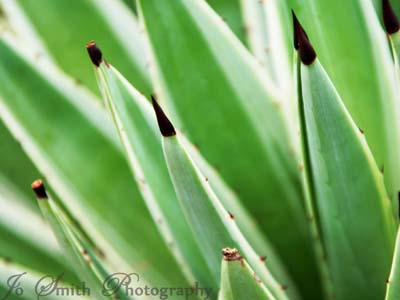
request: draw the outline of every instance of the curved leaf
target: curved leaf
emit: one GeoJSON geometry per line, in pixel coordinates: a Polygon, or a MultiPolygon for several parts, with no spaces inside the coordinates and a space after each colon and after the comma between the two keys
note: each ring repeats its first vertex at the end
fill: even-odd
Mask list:
{"type": "Polygon", "coordinates": [[[144,204],[140,194],[132,179],[129,169],[113,135],[111,124],[97,104],[90,95],[78,88],[50,65],[41,65],[39,61],[33,62],[29,56],[24,54],[10,39],[3,36],[0,40],[0,53],[3,58],[0,62],[0,115],[14,136],[20,140],[24,149],[60,197],[65,205],[82,224],[83,228],[93,237],[105,254],[113,259],[113,263],[122,269],[129,268],[139,272],[143,279],[157,283],[167,283],[174,286],[184,284],[184,279],[162,240],[144,204]],[[120,256],[130,263],[121,263],[120,256]],[[136,242],[133,238],[140,238],[140,243],[136,242]],[[158,253],[148,250],[159,249],[158,253]]]}
{"type": "Polygon", "coordinates": [[[391,203],[386,194],[382,176],[377,167],[363,135],[354,123],[318,60],[308,66],[301,64],[301,109],[304,122],[302,133],[307,145],[305,155],[309,165],[308,180],[315,206],[318,223],[322,232],[322,240],[326,251],[327,261],[332,278],[334,295],[339,299],[381,299],[384,294],[384,285],[381,279],[386,277],[390,268],[390,260],[393,250],[396,226],[391,209],[391,203]]]}
{"type": "Polygon", "coordinates": [[[219,170],[222,177],[239,195],[243,202],[277,250],[296,280],[302,281],[306,278],[314,278],[308,282],[319,282],[318,276],[311,247],[309,230],[304,211],[299,172],[295,165],[295,154],[291,152],[278,95],[270,79],[265,76],[263,71],[254,59],[204,1],[194,1],[184,0],[168,1],[142,0],[139,10],[143,17],[153,52],[156,75],[154,79],[158,86],[157,95],[161,102],[165,101],[165,107],[174,122],[200,150],[208,162],[219,170]],[[297,261],[304,261],[309,268],[300,267],[297,261]]]}

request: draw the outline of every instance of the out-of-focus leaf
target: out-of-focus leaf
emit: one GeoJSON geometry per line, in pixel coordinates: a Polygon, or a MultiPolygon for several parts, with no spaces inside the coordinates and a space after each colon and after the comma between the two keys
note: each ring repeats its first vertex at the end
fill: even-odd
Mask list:
{"type": "Polygon", "coordinates": [[[2,59],[0,63],[0,115],[4,122],[15,137],[20,140],[23,148],[62,200],[64,204],[82,224],[83,228],[90,234],[119,272],[131,269],[139,273],[143,279],[155,283],[182,285],[186,282],[161,238],[146,208],[115,138],[112,125],[90,94],[80,89],[50,65],[41,65],[39,61],[34,61],[26,54],[9,38],[3,36],[0,40],[0,52],[2,59]]]}
{"type": "Polygon", "coordinates": [[[400,298],[400,230],[398,230],[395,249],[393,258],[392,263],[390,275],[387,281],[386,294],[385,300],[395,300],[400,298]]]}
{"type": "Polygon", "coordinates": [[[246,36],[249,42],[249,48],[260,64],[266,71],[283,94],[282,98],[282,108],[285,114],[287,126],[290,129],[291,137],[295,145],[299,145],[298,136],[297,100],[296,99],[294,79],[293,57],[292,34],[287,25],[289,24],[287,11],[288,9],[286,1],[274,0],[265,1],[253,0],[241,0],[243,13],[245,22],[246,36]]]}
{"type": "Polygon", "coordinates": [[[327,261],[332,278],[333,292],[337,299],[381,299],[384,295],[384,285],[381,279],[386,277],[390,269],[390,258],[392,257],[396,227],[391,208],[391,203],[387,196],[384,185],[382,175],[377,167],[363,135],[354,123],[324,70],[318,60],[307,66],[301,65],[301,96],[300,107],[302,122],[302,135],[306,145],[307,176],[315,206],[317,218],[322,234],[322,240],[326,251],[327,261]]]}
{"type": "Polygon", "coordinates": [[[293,92],[293,53],[292,44],[288,42],[292,37],[286,25],[289,23],[287,18],[285,1],[279,1],[275,0],[269,1],[247,0],[241,0],[243,9],[243,13],[245,21],[247,38],[249,42],[249,48],[262,66],[266,69],[270,76],[281,89],[290,92],[286,95],[289,95],[293,98],[286,101],[291,101],[291,105],[294,105],[293,92]]]}
{"type": "Polygon", "coordinates": [[[6,181],[5,185],[13,185],[20,194],[15,200],[21,202],[26,206],[33,210],[38,212],[38,208],[35,202],[31,198],[30,184],[34,179],[40,177],[38,172],[29,159],[23,151],[20,145],[11,135],[1,120],[0,121],[0,179],[1,183],[6,181]]]}
{"type": "MultiPolygon", "coordinates": [[[[103,284],[109,275],[98,259],[94,254],[94,250],[89,247],[81,237],[76,232],[72,225],[67,221],[66,217],[53,200],[49,197],[43,198],[43,196],[39,196],[38,201],[42,213],[51,227],[60,247],[68,260],[73,266],[80,278],[84,281],[88,283],[88,287],[92,290],[97,299],[113,299],[112,297],[102,294],[103,284]]],[[[130,299],[121,292],[115,295],[120,299],[130,299]]]]}
{"type": "MultiPolygon", "coordinates": [[[[189,224],[199,244],[202,248],[202,255],[206,258],[209,268],[213,273],[214,278],[220,281],[220,270],[214,266],[218,265],[220,258],[220,249],[227,247],[236,247],[244,255],[259,278],[272,293],[276,299],[288,299],[286,292],[276,280],[264,263],[256,253],[238,228],[234,220],[234,216],[228,213],[212,190],[207,180],[198,170],[184,149],[176,136],[163,137],[163,145],[164,153],[168,168],[176,193],[189,224]]],[[[292,286],[289,292],[291,299],[297,299],[296,287],[292,286]]]]}
{"type": "Polygon", "coordinates": [[[242,0],[206,0],[211,7],[221,16],[224,22],[226,22],[231,29],[239,39],[243,42],[245,42],[245,27],[242,16],[241,12],[240,1],[242,0]]]}
{"type": "MultiPolygon", "coordinates": [[[[120,131],[121,137],[127,135],[130,139],[123,139],[128,152],[132,154],[131,165],[139,176],[138,181],[143,183],[143,173],[138,167],[140,165],[149,172],[145,173],[151,176],[143,188],[150,186],[149,190],[158,191],[159,196],[156,200],[164,205],[163,210],[167,212],[164,216],[172,216],[167,221],[179,223],[178,215],[181,207],[175,207],[172,199],[177,199],[169,178],[168,171],[163,169],[165,162],[162,152],[158,129],[156,123],[153,110],[149,102],[126,81],[111,65],[109,69],[104,69],[107,84],[113,91],[111,99],[115,107],[115,117],[121,116],[118,121],[122,127],[120,131]],[[156,157],[161,154],[161,160],[154,164],[156,157]],[[161,177],[163,172],[167,172],[167,179],[161,177]],[[169,199],[167,203],[162,202],[163,198],[169,199]],[[160,176],[157,180],[157,186],[154,179],[160,176]],[[136,156],[141,159],[133,160],[136,156]],[[153,168],[159,168],[155,172],[153,168]],[[153,166],[150,173],[150,166],[153,166]],[[172,187],[172,191],[167,192],[172,187]]],[[[255,250],[262,256],[268,255],[268,267],[279,281],[291,285],[277,254],[263,236],[261,232],[244,208],[235,194],[230,190],[219,176],[205,160],[189,141],[182,135],[181,140],[202,173],[207,177],[208,181],[227,210],[234,214],[237,224],[255,250]]],[[[189,239],[184,236],[184,232],[175,232],[174,237],[179,245],[181,237],[187,243],[189,239]]],[[[160,218],[158,209],[151,205],[155,219],[160,218]]],[[[194,266],[195,261],[193,251],[192,258],[187,263],[194,266]]],[[[172,239],[166,231],[166,239],[172,239]]],[[[200,269],[192,271],[199,273],[200,269]]]]}
{"type": "MultiPolygon", "coordinates": [[[[259,279],[255,276],[254,272],[244,259],[239,254],[239,257],[227,257],[222,260],[221,273],[221,282],[218,300],[245,300],[249,299],[256,300],[271,300],[276,299],[265,287],[263,283],[259,282],[259,279]]],[[[232,251],[232,249],[225,249],[222,251],[232,251]]]]}
{"type": "Polygon", "coordinates": [[[66,300],[93,299],[87,296],[71,296],[66,294],[60,295],[63,288],[68,288],[69,286],[62,281],[58,282],[59,296],[55,290],[51,290],[56,286],[49,284],[55,281],[59,274],[52,275],[47,273],[40,273],[36,270],[27,268],[21,265],[2,260],[0,260],[0,296],[3,299],[24,299],[29,300],[37,298],[42,286],[44,289],[44,293],[49,292],[47,296],[42,296],[42,298],[50,300],[56,300],[62,298],[66,300]],[[7,282],[12,285],[16,279],[20,286],[15,286],[12,293],[8,294],[10,291],[10,287],[7,282]],[[16,292],[20,293],[22,290],[22,295],[15,294],[16,292]]]}
{"type": "Polygon", "coordinates": [[[291,153],[280,102],[271,81],[254,59],[204,1],[189,1],[185,0],[165,1],[146,0],[141,2],[139,11],[144,19],[154,55],[158,98],[172,117],[174,122],[200,150],[208,162],[218,169],[224,180],[236,191],[276,249],[297,281],[302,281],[302,288],[315,290],[315,283],[319,281],[312,251],[309,232],[303,205],[299,172],[295,164],[294,153],[291,153]],[[298,261],[304,261],[308,268],[300,267],[298,261]],[[305,251],[298,251],[299,247],[305,251]]]}
{"type": "Polygon", "coordinates": [[[156,126],[154,113],[145,97],[132,87],[121,74],[110,65],[102,63],[96,71],[100,86],[103,91],[105,99],[127,154],[131,168],[147,206],[163,237],[190,282],[194,284],[196,279],[204,286],[217,290],[219,284],[212,280],[212,276],[206,267],[206,263],[186,221],[178,201],[169,176],[162,150],[161,140],[155,126],[156,126]]]}
{"type": "MultiPolygon", "coordinates": [[[[34,29],[40,37],[43,44],[52,58],[59,64],[62,69],[87,86],[94,92],[98,92],[97,86],[88,61],[85,50],[82,46],[92,39],[96,40],[109,55],[108,56],[130,81],[135,83],[143,92],[151,93],[151,88],[145,66],[145,60],[137,22],[133,13],[121,0],[81,0],[77,1],[63,0],[41,0],[39,6],[36,0],[19,0],[15,1],[5,0],[4,5],[6,16],[10,5],[6,5],[9,1],[15,9],[18,5],[29,19],[34,29]]],[[[23,39],[32,40],[30,34],[24,34],[23,39]]]]}
{"type": "Polygon", "coordinates": [[[356,0],[348,1],[290,0],[293,8],[303,24],[316,50],[321,61],[355,122],[365,133],[366,138],[379,168],[384,169],[384,180],[395,211],[398,205],[395,199],[397,193],[400,189],[400,143],[400,106],[398,102],[399,92],[396,86],[395,73],[386,35],[382,28],[371,1],[356,0]]]}
{"type": "MultiPolygon", "coordinates": [[[[60,256],[59,249],[55,241],[52,237],[50,230],[39,216],[28,208],[21,202],[20,198],[25,197],[25,195],[11,187],[11,184],[0,178],[0,256],[15,263],[17,263],[46,274],[57,275],[64,272],[69,283],[76,279],[69,265],[65,263],[60,256]],[[45,265],[42,261],[46,261],[45,265]]],[[[35,201],[30,198],[31,202],[35,201]]]]}

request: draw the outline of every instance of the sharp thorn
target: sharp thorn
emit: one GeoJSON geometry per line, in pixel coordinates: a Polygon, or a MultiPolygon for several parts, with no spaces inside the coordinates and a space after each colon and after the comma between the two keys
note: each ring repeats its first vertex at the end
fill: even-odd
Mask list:
{"type": "Polygon", "coordinates": [[[41,179],[36,179],[31,185],[32,189],[36,195],[37,198],[40,199],[48,199],[47,193],[43,182],[41,179]]]}
{"type": "Polygon", "coordinates": [[[311,44],[306,32],[300,23],[294,12],[292,11],[293,20],[294,40],[294,45],[295,49],[299,51],[301,61],[306,65],[311,65],[315,60],[317,56],[315,51],[312,45],[311,44]]]}
{"type": "Polygon", "coordinates": [[[99,67],[102,61],[102,53],[100,49],[99,49],[94,41],[92,41],[85,45],[88,52],[90,58],[92,62],[95,66],[99,67]]]}
{"type": "Polygon", "coordinates": [[[157,120],[161,134],[165,137],[175,136],[176,134],[174,127],[160,106],[153,95],[151,95],[152,102],[153,106],[157,119],[157,120]]]}

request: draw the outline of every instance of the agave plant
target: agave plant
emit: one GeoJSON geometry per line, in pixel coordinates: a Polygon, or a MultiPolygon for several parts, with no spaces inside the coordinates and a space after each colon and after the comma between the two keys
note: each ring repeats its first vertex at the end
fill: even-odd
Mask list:
{"type": "Polygon", "coordinates": [[[400,6],[387,0],[284,0],[208,0],[126,0],[1,0],[0,65],[0,136],[0,299],[216,299],[223,300],[400,299],[400,237],[397,233],[400,195],[400,24],[396,16],[400,6]],[[38,202],[32,201],[31,181],[38,202]]]}

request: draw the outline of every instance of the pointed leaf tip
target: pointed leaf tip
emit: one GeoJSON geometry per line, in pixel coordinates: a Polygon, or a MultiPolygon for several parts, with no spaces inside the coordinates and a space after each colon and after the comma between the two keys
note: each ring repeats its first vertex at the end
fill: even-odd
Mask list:
{"type": "Polygon", "coordinates": [[[152,102],[153,106],[156,116],[159,127],[161,133],[164,137],[175,136],[176,134],[174,127],[158,103],[153,95],[151,95],[152,102]]]}
{"type": "Polygon", "coordinates": [[[236,248],[224,248],[223,250],[222,248],[223,259],[227,261],[235,261],[243,259],[236,248]]]}
{"type": "Polygon", "coordinates": [[[101,62],[102,62],[102,53],[100,49],[99,49],[94,41],[92,41],[85,45],[88,52],[90,58],[92,62],[95,66],[99,67],[101,62]]]}
{"type": "Polygon", "coordinates": [[[390,0],[382,0],[382,7],[383,19],[386,31],[389,35],[392,34],[396,33],[400,29],[400,25],[399,20],[396,15],[391,5],[390,0]]]}
{"type": "Polygon", "coordinates": [[[36,195],[37,198],[40,199],[46,199],[48,198],[46,190],[44,186],[44,184],[42,180],[40,179],[36,179],[31,185],[32,189],[36,195]]]}
{"type": "Polygon", "coordinates": [[[301,60],[305,65],[309,65],[313,63],[315,60],[317,56],[315,51],[312,45],[311,44],[306,32],[300,23],[294,12],[292,10],[294,37],[294,48],[299,51],[301,60]]]}
{"type": "Polygon", "coordinates": [[[299,43],[297,35],[297,28],[301,27],[301,26],[293,10],[292,9],[293,26],[293,41],[295,50],[298,50],[299,48],[299,43]]]}

